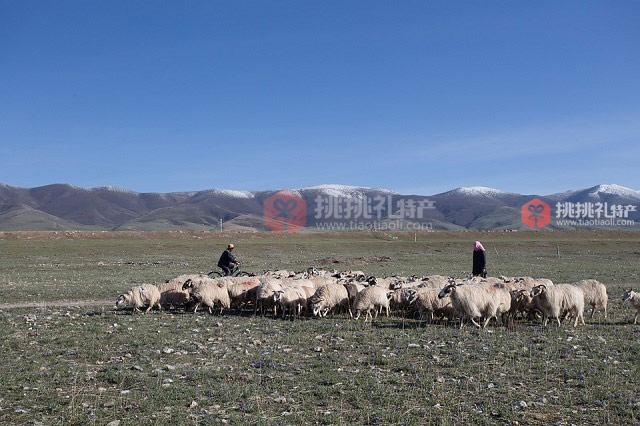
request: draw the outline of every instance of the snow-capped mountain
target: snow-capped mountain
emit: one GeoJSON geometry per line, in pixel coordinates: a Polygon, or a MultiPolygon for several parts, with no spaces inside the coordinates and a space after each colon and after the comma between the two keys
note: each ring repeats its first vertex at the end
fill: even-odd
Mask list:
{"type": "Polygon", "coordinates": [[[640,200],[640,191],[635,190],[627,187],[615,184],[602,184],[597,186],[590,189],[589,195],[595,198],[599,198],[603,195],[611,195],[626,198],[632,199],[636,199],[640,200]]]}
{"type": "Polygon", "coordinates": [[[490,197],[503,195],[508,193],[504,191],[497,189],[488,187],[480,186],[473,186],[469,187],[460,187],[455,189],[451,191],[446,192],[445,194],[456,194],[466,196],[479,196],[490,197]]]}
{"type": "Polygon", "coordinates": [[[216,195],[218,195],[233,198],[242,198],[247,199],[254,198],[254,194],[249,191],[234,190],[224,189],[214,189],[209,192],[216,195]]]}
{"type": "Polygon", "coordinates": [[[362,198],[368,193],[373,192],[377,192],[393,194],[393,192],[387,189],[363,187],[337,184],[324,184],[315,186],[301,188],[297,191],[304,192],[316,191],[321,194],[332,197],[357,198],[362,198]]]}
{"type": "Polygon", "coordinates": [[[576,191],[569,191],[558,194],[553,194],[552,198],[557,199],[574,202],[605,202],[618,202],[622,203],[629,202],[631,203],[640,201],[640,191],[635,190],[627,187],[615,184],[602,184],[576,191]]]}
{"type": "MultiPolygon", "coordinates": [[[[136,230],[187,229],[217,229],[221,218],[230,229],[265,230],[262,220],[264,201],[278,191],[253,191],[218,189],[188,192],[158,193],[140,193],[115,187],[83,188],[65,184],[55,184],[34,188],[19,188],[0,183],[0,230],[43,229],[125,229],[136,230]]],[[[386,189],[334,184],[327,184],[288,190],[305,201],[308,213],[307,227],[312,227],[320,221],[316,217],[318,196],[342,199],[373,200],[383,198],[388,205],[384,214],[395,210],[398,202],[410,198],[414,204],[426,201],[433,202],[435,206],[415,221],[433,223],[436,229],[492,229],[521,228],[520,208],[533,197],[540,197],[552,205],[558,202],[606,202],[610,204],[637,205],[640,211],[640,191],[616,184],[603,184],[583,189],[548,195],[524,195],[482,186],[462,187],[430,196],[400,194],[386,189]]],[[[634,212],[632,218],[640,224],[640,212],[634,212]]]]}

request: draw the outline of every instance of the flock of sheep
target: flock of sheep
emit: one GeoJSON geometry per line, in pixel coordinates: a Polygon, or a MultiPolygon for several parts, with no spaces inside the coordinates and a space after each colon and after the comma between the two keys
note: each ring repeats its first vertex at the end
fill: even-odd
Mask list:
{"type": "MultiPolygon", "coordinates": [[[[564,319],[571,318],[575,327],[584,323],[584,309],[591,307],[591,318],[596,310],[602,310],[606,319],[608,297],[605,285],[596,280],[591,279],[569,284],[554,284],[549,279],[524,277],[474,278],[462,280],[438,275],[419,277],[368,277],[361,271],[336,272],[310,268],[305,272],[269,271],[260,276],[211,278],[205,275],[182,275],[158,285],[146,284],[134,287],[117,298],[116,306],[131,306],[135,312],[145,308],[145,313],[155,307],[159,309],[181,309],[197,311],[203,305],[212,313],[219,308],[220,315],[226,310],[251,310],[256,314],[270,314],[292,319],[302,316],[325,317],[330,314],[347,313],[357,320],[362,314],[367,322],[383,312],[389,317],[391,311],[398,315],[458,322],[461,329],[467,319],[477,327],[485,327],[493,319],[505,325],[514,320],[541,318],[543,326],[552,318],[559,326],[564,319]]],[[[637,322],[640,311],[640,294],[628,289],[623,297],[636,311],[633,323],[637,322]]]]}

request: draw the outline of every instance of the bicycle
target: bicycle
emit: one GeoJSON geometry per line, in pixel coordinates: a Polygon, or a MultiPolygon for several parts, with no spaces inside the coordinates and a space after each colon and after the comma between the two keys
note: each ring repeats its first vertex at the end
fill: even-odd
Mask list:
{"type": "MultiPolygon", "coordinates": [[[[236,263],[236,266],[232,269],[230,274],[226,276],[238,277],[243,277],[252,276],[256,275],[246,271],[240,270],[240,265],[236,263]]],[[[206,274],[210,277],[214,278],[221,277],[225,276],[223,271],[215,270],[210,271],[206,274]]]]}

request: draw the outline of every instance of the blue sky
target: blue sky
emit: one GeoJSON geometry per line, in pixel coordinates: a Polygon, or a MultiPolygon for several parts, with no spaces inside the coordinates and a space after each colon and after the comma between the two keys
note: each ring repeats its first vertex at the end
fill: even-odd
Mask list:
{"type": "Polygon", "coordinates": [[[139,191],[195,190],[215,187],[254,190],[338,183],[389,188],[403,192],[430,194],[460,186],[484,185],[522,193],[547,193],[611,182],[640,189],[640,1],[550,1],[528,2],[498,1],[316,1],[200,1],[179,2],[141,1],[0,1],[0,183],[31,187],[61,181],[83,186],[115,185],[139,191]]]}

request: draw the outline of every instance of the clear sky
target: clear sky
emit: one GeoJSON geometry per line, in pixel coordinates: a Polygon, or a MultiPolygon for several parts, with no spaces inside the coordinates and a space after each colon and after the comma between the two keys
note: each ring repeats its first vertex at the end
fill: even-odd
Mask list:
{"type": "Polygon", "coordinates": [[[640,189],[640,2],[636,1],[289,1],[0,1],[0,182],[27,187],[59,182],[88,186],[116,185],[138,191],[196,190],[215,187],[254,190],[336,183],[390,188],[397,191],[429,194],[461,186],[483,185],[523,193],[548,193],[610,182],[640,189]]]}

